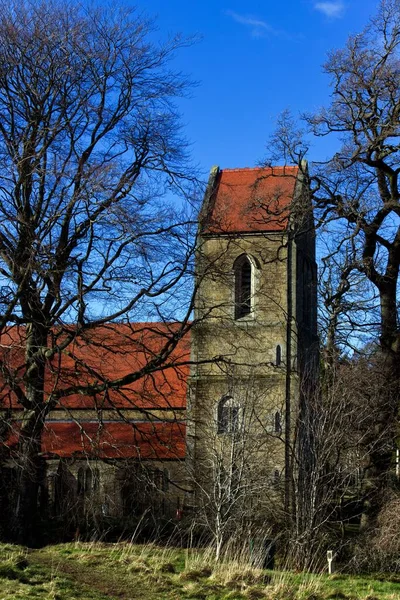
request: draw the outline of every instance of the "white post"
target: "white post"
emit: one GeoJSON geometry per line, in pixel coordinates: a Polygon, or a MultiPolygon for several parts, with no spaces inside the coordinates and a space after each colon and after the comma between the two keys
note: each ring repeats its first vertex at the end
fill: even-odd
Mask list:
{"type": "Polygon", "coordinates": [[[333,551],[327,551],[328,570],[328,574],[332,574],[334,569],[333,566],[333,551]]]}

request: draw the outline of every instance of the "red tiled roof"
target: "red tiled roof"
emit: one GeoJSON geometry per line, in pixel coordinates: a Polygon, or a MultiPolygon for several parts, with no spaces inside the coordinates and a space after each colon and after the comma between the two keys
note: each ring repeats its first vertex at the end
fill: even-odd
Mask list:
{"type": "MultiPolygon", "coordinates": [[[[121,415],[121,420],[109,422],[88,421],[87,413],[83,412],[79,425],[76,421],[47,422],[42,437],[42,452],[47,456],[71,457],[83,454],[100,458],[182,459],[185,455],[185,427],[183,423],[167,421],[145,422],[146,416],[151,409],[184,409],[186,405],[186,392],[189,367],[186,363],[190,355],[190,337],[187,333],[177,344],[167,361],[169,366],[145,375],[138,380],[122,386],[119,390],[110,389],[97,395],[75,394],[62,397],[56,409],[135,409],[143,412],[143,422],[126,422],[121,415]]],[[[142,369],[162,351],[168,341],[179,329],[179,324],[136,323],[132,325],[111,323],[88,331],[83,338],[78,338],[47,364],[45,393],[47,397],[53,389],[62,390],[77,384],[85,386],[108,379],[113,380],[142,369]]],[[[12,327],[0,337],[3,360],[21,377],[24,371],[25,328],[12,327]]],[[[4,385],[0,397],[0,408],[22,409],[14,396],[4,385]]],[[[18,440],[20,409],[12,415],[13,422],[10,435],[5,443],[12,449],[18,440]]],[[[60,336],[59,343],[66,332],[52,331],[52,337],[60,336]]],[[[169,419],[174,417],[174,412],[168,414],[169,419]]]]}
{"type": "MultiPolygon", "coordinates": [[[[89,421],[88,412],[82,411],[79,421],[51,421],[46,423],[42,438],[42,451],[45,456],[67,457],[85,455],[101,458],[181,459],[185,457],[185,427],[183,423],[171,421],[174,417],[174,410],[186,408],[186,394],[189,366],[185,363],[190,357],[190,336],[188,333],[180,339],[163,367],[117,389],[110,389],[94,395],[74,393],[61,398],[56,409],[135,409],[143,412],[143,421],[125,421],[122,412],[119,420],[105,422],[89,421]],[[166,421],[145,421],[150,409],[172,409],[166,421]]],[[[140,371],[162,352],[171,337],[180,332],[179,323],[166,324],[150,323],[122,324],[110,323],[88,331],[81,337],[74,340],[65,350],[48,361],[46,368],[45,401],[53,390],[65,390],[76,384],[86,386],[120,378],[132,372],[140,371]]],[[[26,330],[22,327],[11,327],[1,336],[0,343],[2,357],[18,376],[22,378],[24,371],[24,350],[26,330]]],[[[17,445],[21,411],[17,409],[11,417],[12,421],[11,431],[5,443],[11,450],[17,445]]],[[[22,409],[16,398],[4,384],[0,393],[0,408],[22,409]]],[[[54,330],[51,336],[61,342],[68,330],[54,330]]],[[[54,339],[49,341],[49,348],[54,343],[54,339]]]]}
{"type": "MultiPolygon", "coordinates": [[[[110,458],[125,459],[130,458],[153,459],[183,459],[185,455],[185,424],[176,422],[149,422],[129,423],[124,421],[99,423],[98,421],[78,423],[71,421],[69,422],[51,422],[46,424],[42,437],[42,451],[45,457],[79,457],[83,455],[92,458],[110,458]]],[[[13,432],[6,444],[11,448],[17,443],[19,426],[16,422],[13,427],[13,432]]]]}
{"type": "Polygon", "coordinates": [[[203,218],[202,233],[234,233],[263,231],[283,231],[288,227],[289,211],[290,205],[293,199],[298,172],[298,167],[291,166],[287,167],[225,169],[218,172],[210,194],[203,218]]]}
{"type": "MultiPolygon", "coordinates": [[[[141,370],[160,353],[170,338],[179,328],[179,324],[166,324],[148,323],[124,324],[111,323],[88,331],[83,338],[78,338],[62,353],[57,355],[48,363],[46,373],[46,394],[48,395],[54,388],[58,390],[67,389],[76,384],[86,386],[123,377],[129,373],[141,370]]],[[[119,390],[109,388],[104,392],[93,395],[78,393],[62,397],[57,408],[80,409],[98,408],[163,409],[171,408],[177,409],[186,407],[186,392],[189,367],[186,363],[190,355],[190,335],[186,334],[177,344],[167,362],[169,366],[164,366],[151,373],[145,373],[139,380],[123,385],[119,390]]],[[[14,327],[1,337],[3,358],[6,353],[6,361],[22,376],[24,366],[24,343],[25,329],[14,327]]],[[[5,407],[21,408],[14,395],[9,393],[4,386],[0,399],[0,403],[5,407]]],[[[60,339],[65,334],[60,333],[60,339]]]]}

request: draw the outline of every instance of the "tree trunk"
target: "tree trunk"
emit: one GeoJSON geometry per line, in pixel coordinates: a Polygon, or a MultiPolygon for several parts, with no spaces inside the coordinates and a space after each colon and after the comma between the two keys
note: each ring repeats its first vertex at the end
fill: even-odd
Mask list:
{"type": "Polygon", "coordinates": [[[20,433],[18,449],[16,502],[14,508],[14,521],[12,529],[17,543],[30,546],[35,546],[40,542],[39,490],[43,475],[43,460],[40,455],[41,449],[41,436],[44,425],[39,416],[33,411],[24,415],[24,421],[20,433]]]}
{"type": "Polygon", "coordinates": [[[47,407],[44,401],[45,362],[44,352],[47,347],[47,331],[46,327],[36,322],[27,326],[25,387],[27,405],[31,408],[24,410],[19,437],[17,456],[17,483],[13,530],[17,542],[30,546],[38,545],[39,539],[40,526],[39,502],[39,489],[43,481],[43,472],[44,464],[41,454],[41,439],[47,413],[47,407]]]}
{"type": "Polygon", "coordinates": [[[369,456],[370,462],[368,470],[368,488],[366,492],[366,508],[363,521],[363,527],[373,528],[376,524],[376,519],[384,503],[387,490],[390,485],[389,474],[393,467],[393,459],[395,448],[395,440],[398,433],[398,424],[400,389],[400,334],[397,321],[396,290],[395,285],[390,285],[381,290],[380,298],[381,310],[381,328],[380,343],[382,355],[382,372],[383,392],[380,398],[377,398],[378,405],[374,411],[375,425],[370,434],[369,443],[370,447],[369,456]]]}

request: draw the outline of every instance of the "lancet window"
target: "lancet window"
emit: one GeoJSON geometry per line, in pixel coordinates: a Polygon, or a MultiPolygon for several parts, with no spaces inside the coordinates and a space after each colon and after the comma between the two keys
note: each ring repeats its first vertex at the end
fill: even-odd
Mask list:
{"type": "Polygon", "coordinates": [[[254,273],[253,266],[249,258],[245,255],[241,255],[235,262],[234,266],[235,286],[235,319],[239,319],[248,315],[252,312],[253,287],[254,273]]]}
{"type": "Polygon", "coordinates": [[[225,396],[218,402],[217,429],[218,433],[234,433],[239,430],[240,408],[233,398],[229,396],[225,396]]]}

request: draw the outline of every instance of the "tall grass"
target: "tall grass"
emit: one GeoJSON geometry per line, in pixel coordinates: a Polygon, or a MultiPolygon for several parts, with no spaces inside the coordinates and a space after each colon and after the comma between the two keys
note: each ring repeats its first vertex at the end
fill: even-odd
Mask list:
{"type": "Polygon", "coordinates": [[[211,547],[200,548],[188,547],[184,549],[167,546],[162,547],[151,543],[141,545],[123,542],[112,544],[97,542],[73,542],[29,552],[17,547],[0,546],[0,599],[6,600],[39,598],[38,591],[42,600],[68,600],[72,598],[102,600],[115,594],[122,599],[131,600],[130,590],[135,590],[135,597],[145,600],[187,600],[191,599],[224,600],[333,600],[399,600],[400,596],[396,584],[367,577],[350,577],[339,573],[329,576],[325,574],[299,573],[283,569],[271,571],[260,569],[246,544],[235,548],[234,544],[227,544],[220,560],[215,562],[215,550],[211,547]]]}

